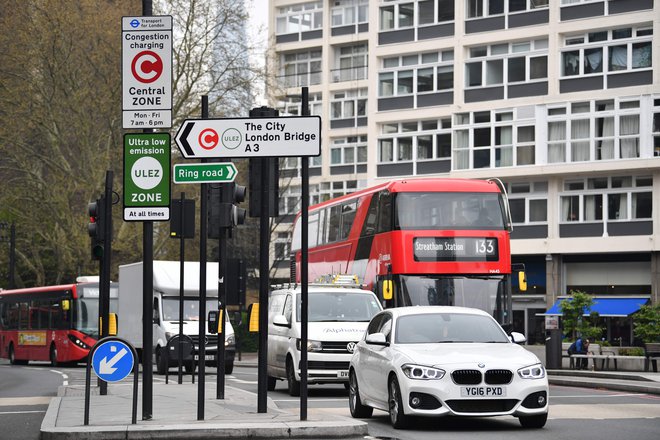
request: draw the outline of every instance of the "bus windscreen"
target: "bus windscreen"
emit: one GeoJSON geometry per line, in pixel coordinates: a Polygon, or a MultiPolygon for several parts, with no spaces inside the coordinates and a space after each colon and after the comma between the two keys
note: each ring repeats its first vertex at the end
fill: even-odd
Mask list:
{"type": "Polygon", "coordinates": [[[414,229],[422,230],[435,229],[464,229],[501,230],[505,228],[504,212],[500,193],[423,192],[425,193],[397,193],[395,200],[395,229],[409,230],[414,229]]]}

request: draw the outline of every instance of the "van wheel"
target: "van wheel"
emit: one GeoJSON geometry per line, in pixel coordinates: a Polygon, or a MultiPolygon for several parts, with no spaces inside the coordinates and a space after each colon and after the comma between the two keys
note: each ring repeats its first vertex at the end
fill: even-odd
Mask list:
{"type": "Polygon", "coordinates": [[[166,364],[166,358],[163,353],[164,351],[165,350],[159,347],[156,350],[156,362],[157,374],[162,375],[166,374],[168,367],[166,364]]]}
{"type": "Polygon", "coordinates": [[[57,350],[55,344],[52,344],[50,350],[50,362],[52,367],[56,367],[59,365],[57,359],[57,350]]]}
{"type": "Polygon", "coordinates": [[[300,396],[300,382],[296,380],[294,368],[292,359],[288,356],[286,366],[286,371],[288,386],[288,391],[290,396],[296,397],[300,396]]]}
{"type": "Polygon", "coordinates": [[[225,362],[225,374],[228,375],[232,374],[233,373],[234,363],[232,362],[225,362]]]}
{"type": "Polygon", "coordinates": [[[270,391],[275,391],[277,379],[275,377],[269,376],[268,375],[267,382],[267,390],[270,391]]]}

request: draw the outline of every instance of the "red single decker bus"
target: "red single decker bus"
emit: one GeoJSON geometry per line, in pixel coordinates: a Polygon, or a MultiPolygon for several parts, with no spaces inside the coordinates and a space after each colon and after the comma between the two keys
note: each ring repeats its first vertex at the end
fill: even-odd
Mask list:
{"type": "MultiPolygon", "coordinates": [[[[84,360],[99,337],[99,282],[87,282],[98,277],[80,277],[75,284],[8,290],[0,290],[0,357],[9,359],[11,364],[26,364],[30,361],[49,361],[54,366],[64,363],[72,363],[84,360]]],[[[117,284],[110,286],[110,312],[116,312],[117,292],[117,284]]]]}
{"type": "MultiPolygon", "coordinates": [[[[391,307],[413,305],[452,305],[478,308],[492,314],[503,326],[511,323],[511,300],[512,272],[510,242],[511,223],[507,195],[501,182],[497,180],[435,179],[395,180],[324,202],[309,208],[308,240],[308,279],[314,280],[331,275],[355,275],[359,283],[365,284],[391,307]]],[[[291,280],[300,283],[301,229],[299,212],[295,222],[292,249],[291,280]]],[[[521,272],[521,289],[524,289],[524,272],[521,272]]]]}

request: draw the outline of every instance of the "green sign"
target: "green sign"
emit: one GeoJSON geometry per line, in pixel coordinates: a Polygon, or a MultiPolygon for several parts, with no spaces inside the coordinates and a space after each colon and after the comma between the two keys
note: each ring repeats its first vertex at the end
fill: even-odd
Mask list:
{"type": "Polygon", "coordinates": [[[139,133],[124,134],[124,195],[123,200],[125,221],[169,221],[170,196],[171,144],[169,133],[139,133]]]}
{"type": "Polygon", "coordinates": [[[237,174],[236,166],[230,162],[225,163],[212,163],[190,164],[178,164],[174,165],[174,172],[173,179],[174,183],[206,183],[233,182],[237,174]]]}

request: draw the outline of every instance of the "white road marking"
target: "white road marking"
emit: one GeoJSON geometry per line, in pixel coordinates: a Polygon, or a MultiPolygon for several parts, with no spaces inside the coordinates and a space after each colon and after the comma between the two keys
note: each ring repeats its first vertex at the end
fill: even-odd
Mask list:
{"type": "Polygon", "coordinates": [[[33,411],[18,411],[4,412],[0,412],[0,415],[12,415],[19,414],[38,413],[43,413],[47,412],[44,410],[38,411],[40,410],[35,410],[33,411]]]}
{"type": "Polygon", "coordinates": [[[48,405],[53,397],[45,396],[34,396],[32,397],[18,397],[4,398],[0,398],[0,406],[18,406],[41,405],[48,405]]]}

